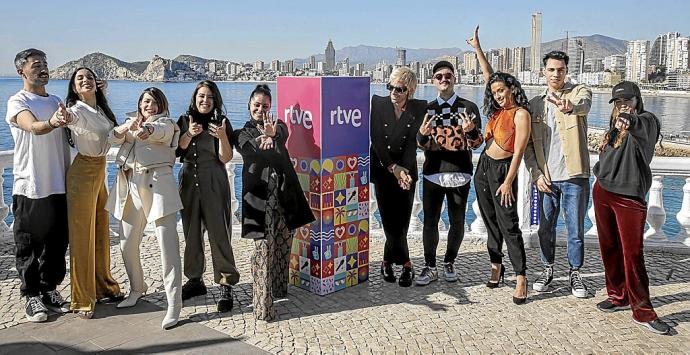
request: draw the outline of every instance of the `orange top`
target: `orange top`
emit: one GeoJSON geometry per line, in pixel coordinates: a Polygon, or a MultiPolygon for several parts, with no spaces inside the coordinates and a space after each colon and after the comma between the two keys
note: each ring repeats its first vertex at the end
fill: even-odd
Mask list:
{"type": "Polygon", "coordinates": [[[486,140],[492,139],[501,149],[514,154],[515,130],[514,116],[519,107],[515,107],[508,109],[501,109],[492,116],[487,124],[485,139],[486,140]]]}

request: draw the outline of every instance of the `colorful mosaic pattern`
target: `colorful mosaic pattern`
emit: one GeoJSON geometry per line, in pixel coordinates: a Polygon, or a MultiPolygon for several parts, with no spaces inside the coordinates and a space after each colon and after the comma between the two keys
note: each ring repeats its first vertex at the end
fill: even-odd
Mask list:
{"type": "Polygon", "coordinates": [[[369,247],[369,157],[347,156],[338,156],[325,159],[320,163],[316,160],[298,159],[296,163],[298,176],[313,211],[318,218],[312,225],[299,229],[293,241],[290,265],[290,284],[303,288],[320,295],[324,295],[356,285],[368,279],[369,247]],[[311,169],[299,169],[306,166],[311,169]]]}

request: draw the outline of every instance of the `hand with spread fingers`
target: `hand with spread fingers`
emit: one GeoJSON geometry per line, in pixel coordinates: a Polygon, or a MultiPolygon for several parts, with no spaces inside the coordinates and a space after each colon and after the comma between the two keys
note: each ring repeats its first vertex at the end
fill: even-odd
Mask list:
{"type": "Polygon", "coordinates": [[[572,112],[573,108],[573,103],[568,99],[562,99],[555,94],[557,93],[552,92],[546,97],[547,101],[548,101],[557,106],[559,110],[563,113],[568,113],[572,112]]]}
{"type": "Polygon", "coordinates": [[[271,138],[275,137],[276,133],[276,130],[275,121],[271,113],[269,112],[264,112],[263,117],[263,127],[259,126],[258,128],[261,133],[266,136],[271,138]]]}

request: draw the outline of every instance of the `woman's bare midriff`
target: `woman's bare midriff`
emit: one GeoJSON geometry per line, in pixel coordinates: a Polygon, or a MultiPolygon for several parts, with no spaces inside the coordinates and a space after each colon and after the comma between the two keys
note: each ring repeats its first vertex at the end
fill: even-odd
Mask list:
{"type": "Polygon", "coordinates": [[[485,151],[487,155],[491,158],[495,160],[499,160],[511,157],[513,156],[513,153],[504,150],[500,148],[497,144],[493,144],[493,139],[486,142],[487,146],[486,150],[485,151]]]}

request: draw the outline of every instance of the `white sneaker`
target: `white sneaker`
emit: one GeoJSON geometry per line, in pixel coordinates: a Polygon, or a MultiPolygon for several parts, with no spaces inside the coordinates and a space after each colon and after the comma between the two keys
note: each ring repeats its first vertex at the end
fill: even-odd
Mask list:
{"type": "Polygon", "coordinates": [[[549,265],[544,267],[544,269],[537,279],[533,284],[533,291],[544,292],[549,289],[549,286],[553,280],[553,266],[549,265]]]}
{"type": "Polygon", "coordinates": [[[415,284],[419,286],[423,286],[427,285],[432,282],[438,280],[438,273],[435,267],[433,267],[425,266],[422,270],[420,274],[415,279],[415,284]]]}
{"type": "Polygon", "coordinates": [[[454,269],[454,267],[453,263],[447,262],[448,263],[444,263],[444,277],[445,281],[450,282],[455,282],[458,280],[458,276],[454,269]]]}
{"type": "Polygon", "coordinates": [[[570,279],[571,291],[573,295],[578,298],[587,298],[587,289],[578,270],[571,270],[570,275],[570,279]]]}

